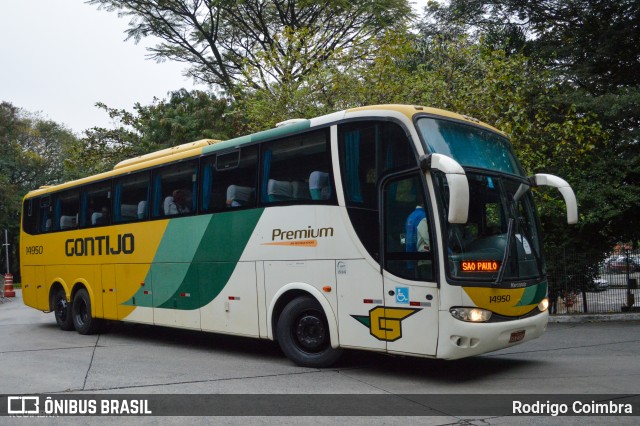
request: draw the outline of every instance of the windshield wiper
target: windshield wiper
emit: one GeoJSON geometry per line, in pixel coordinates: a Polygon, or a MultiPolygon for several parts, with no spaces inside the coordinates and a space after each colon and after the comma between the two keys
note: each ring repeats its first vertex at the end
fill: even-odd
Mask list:
{"type": "Polygon", "coordinates": [[[497,278],[494,284],[497,287],[501,285],[503,280],[506,268],[506,265],[510,256],[513,237],[514,231],[514,219],[510,217],[508,221],[507,236],[507,240],[505,246],[505,250],[503,256],[502,263],[498,272],[497,278]]]}

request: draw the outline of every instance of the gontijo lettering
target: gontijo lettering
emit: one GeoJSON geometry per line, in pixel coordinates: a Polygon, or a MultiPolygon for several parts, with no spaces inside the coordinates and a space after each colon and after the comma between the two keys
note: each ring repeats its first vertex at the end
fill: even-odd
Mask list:
{"type": "Polygon", "coordinates": [[[135,239],[133,234],[129,233],[127,234],[120,234],[114,239],[107,235],[72,239],[65,240],[65,252],[66,256],[83,256],[131,254],[135,251],[135,239]]]}

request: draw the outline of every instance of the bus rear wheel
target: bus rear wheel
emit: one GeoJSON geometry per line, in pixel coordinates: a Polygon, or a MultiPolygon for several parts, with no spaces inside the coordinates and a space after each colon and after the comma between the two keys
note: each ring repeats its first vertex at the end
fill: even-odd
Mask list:
{"type": "Polygon", "coordinates": [[[335,349],[331,347],[329,329],[326,317],[320,304],[314,298],[305,296],[294,299],[285,306],[278,320],[276,332],[279,344],[286,356],[298,365],[306,367],[327,367],[335,363],[342,353],[341,349],[335,349]]]}
{"type": "Polygon", "coordinates": [[[67,301],[65,292],[61,287],[52,294],[52,301],[51,305],[53,309],[57,325],[61,330],[70,331],[74,329],[74,325],[72,317],[71,304],[67,301]]]}
{"type": "Polygon", "coordinates": [[[88,293],[84,288],[77,291],[74,297],[71,310],[72,312],[73,324],[77,332],[84,335],[94,334],[98,331],[101,325],[101,321],[99,319],[91,317],[91,301],[88,293]]]}

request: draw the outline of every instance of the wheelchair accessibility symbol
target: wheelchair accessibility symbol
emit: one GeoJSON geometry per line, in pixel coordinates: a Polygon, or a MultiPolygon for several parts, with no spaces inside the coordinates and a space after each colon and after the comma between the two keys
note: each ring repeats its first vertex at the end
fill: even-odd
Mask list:
{"type": "Polygon", "coordinates": [[[396,287],[396,303],[403,304],[409,304],[409,288],[407,287],[396,287]]]}

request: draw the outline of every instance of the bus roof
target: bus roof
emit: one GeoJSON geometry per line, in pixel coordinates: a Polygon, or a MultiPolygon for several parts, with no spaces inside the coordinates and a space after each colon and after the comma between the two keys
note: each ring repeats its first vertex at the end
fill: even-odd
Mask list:
{"type": "Polygon", "coordinates": [[[25,198],[86,184],[103,179],[113,177],[162,164],[214,152],[238,147],[247,144],[254,143],[301,132],[310,128],[352,118],[365,116],[370,113],[375,116],[380,116],[380,112],[386,111],[400,113],[411,120],[415,114],[425,114],[450,118],[486,128],[497,133],[504,135],[501,131],[487,124],[473,118],[441,109],[419,106],[396,104],[375,105],[353,108],[311,119],[298,119],[290,120],[275,128],[223,141],[210,139],[205,139],[168,148],[122,161],[115,165],[112,170],[95,175],[57,185],[49,185],[43,186],[26,194],[25,198]]]}

